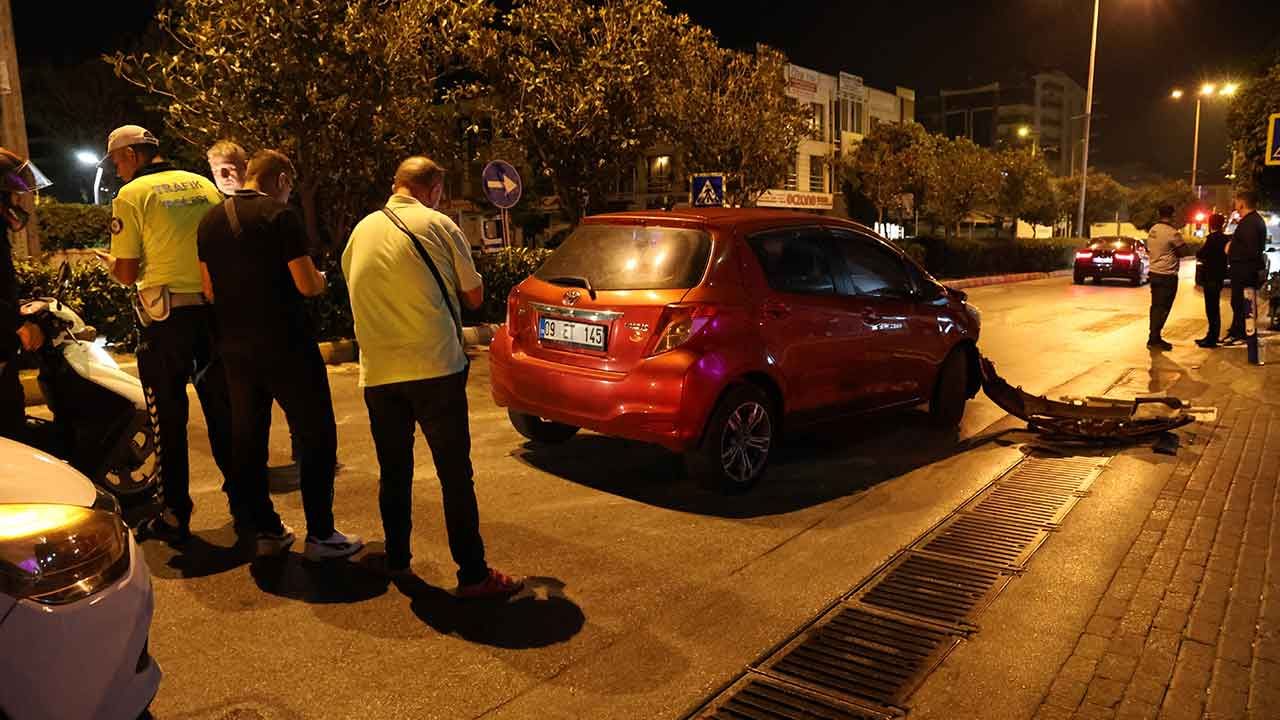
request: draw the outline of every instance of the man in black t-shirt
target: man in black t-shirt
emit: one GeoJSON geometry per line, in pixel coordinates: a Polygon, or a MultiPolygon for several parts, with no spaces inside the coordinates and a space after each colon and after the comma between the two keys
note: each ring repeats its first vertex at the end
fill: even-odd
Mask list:
{"type": "Polygon", "coordinates": [[[203,217],[197,236],[205,293],[213,303],[231,397],[233,476],[245,517],[236,517],[238,529],[256,532],[260,553],[285,551],[295,538],[275,512],[269,494],[267,471],[271,400],[279,402],[300,445],[301,488],[307,525],[305,556],[314,560],[343,557],[358,552],[363,542],[335,530],[332,509],[337,445],[335,421],[326,370],[302,298],[322,294],[327,284],[307,253],[307,236],[300,218],[286,203],[293,186],[294,167],[284,154],[269,149],[255,154],[248,165],[245,186],[203,217]]]}

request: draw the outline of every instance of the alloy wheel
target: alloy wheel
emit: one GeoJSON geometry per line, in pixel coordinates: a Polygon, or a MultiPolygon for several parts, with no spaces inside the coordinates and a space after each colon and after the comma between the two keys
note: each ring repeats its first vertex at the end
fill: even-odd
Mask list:
{"type": "Polygon", "coordinates": [[[724,475],[736,483],[745,485],[750,483],[763,468],[769,455],[772,437],[772,426],[768,410],[759,402],[749,401],[741,404],[730,414],[722,434],[721,453],[721,464],[724,475]]]}

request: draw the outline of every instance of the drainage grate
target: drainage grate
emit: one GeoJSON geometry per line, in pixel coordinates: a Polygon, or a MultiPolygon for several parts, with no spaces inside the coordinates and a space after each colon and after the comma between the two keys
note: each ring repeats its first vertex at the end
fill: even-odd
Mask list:
{"type": "Polygon", "coordinates": [[[888,716],[845,703],[812,691],[755,674],[750,674],[729,692],[722,703],[711,708],[703,717],[718,720],[885,720],[888,716]]]}
{"type": "Polygon", "coordinates": [[[770,720],[883,717],[900,714],[905,700],[962,637],[976,630],[971,621],[1005,586],[1077,502],[1083,498],[1110,458],[1051,458],[1027,457],[906,549],[807,628],[693,715],[699,717],[770,720]]]}
{"type": "Polygon", "coordinates": [[[857,598],[861,602],[889,610],[961,628],[967,627],[966,621],[980,605],[984,605],[1009,578],[997,568],[910,553],[884,576],[857,598]]]}
{"type": "Polygon", "coordinates": [[[824,622],[813,628],[782,651],[775,660],[764,665],[761,670],[839,697],[870,702],[882,707],[898,704],[913,690],[928,670],[959,642],[959,636],[920,622],[888,617],[862,607],[843,605],[824,622]]]}

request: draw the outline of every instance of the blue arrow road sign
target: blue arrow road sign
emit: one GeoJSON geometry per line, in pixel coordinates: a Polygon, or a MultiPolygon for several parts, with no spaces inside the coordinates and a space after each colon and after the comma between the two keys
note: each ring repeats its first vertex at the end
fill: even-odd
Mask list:
{"type": "Polygon", "coordinates": [[[1269,115],[1265,164],[1269,166],[1280,166],[1280,113],[1269,115]]]}
{"type": "Polygon", "coordinates": [[[509,209],[517,204],[521,196],[522,188],[520,176],[512,165],[502,160],[495,160],[488,163],[483,170],[482,179],[485,193],[488,199],[497,207],[503,209],[509,209]]]}
{"type": "Polygon", "coordinates": [[[691,196],[690,200],[693,207],[721,207],[725,206],[724,187],[724,174],[695,174],[691,176],[690,192],[691,196]]]}

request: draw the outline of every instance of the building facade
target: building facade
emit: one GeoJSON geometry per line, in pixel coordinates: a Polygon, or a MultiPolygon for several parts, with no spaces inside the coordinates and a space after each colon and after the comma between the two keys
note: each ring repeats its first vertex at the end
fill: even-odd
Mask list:
{"type": "Polygon", "coordinates": [[[930,97],[922,115],[926,126],[932,131],[952,138],[966,137],[982,147],[995,148],[1009,146],[1029,145],[1034,152],[1042,153],[1053,173],[1063,176],[1074,174],[1081,163],[1085,93],[1081,86],[1063,72],[1054,70],[967,88],[942,90],[937,96],[930,97]]]}

